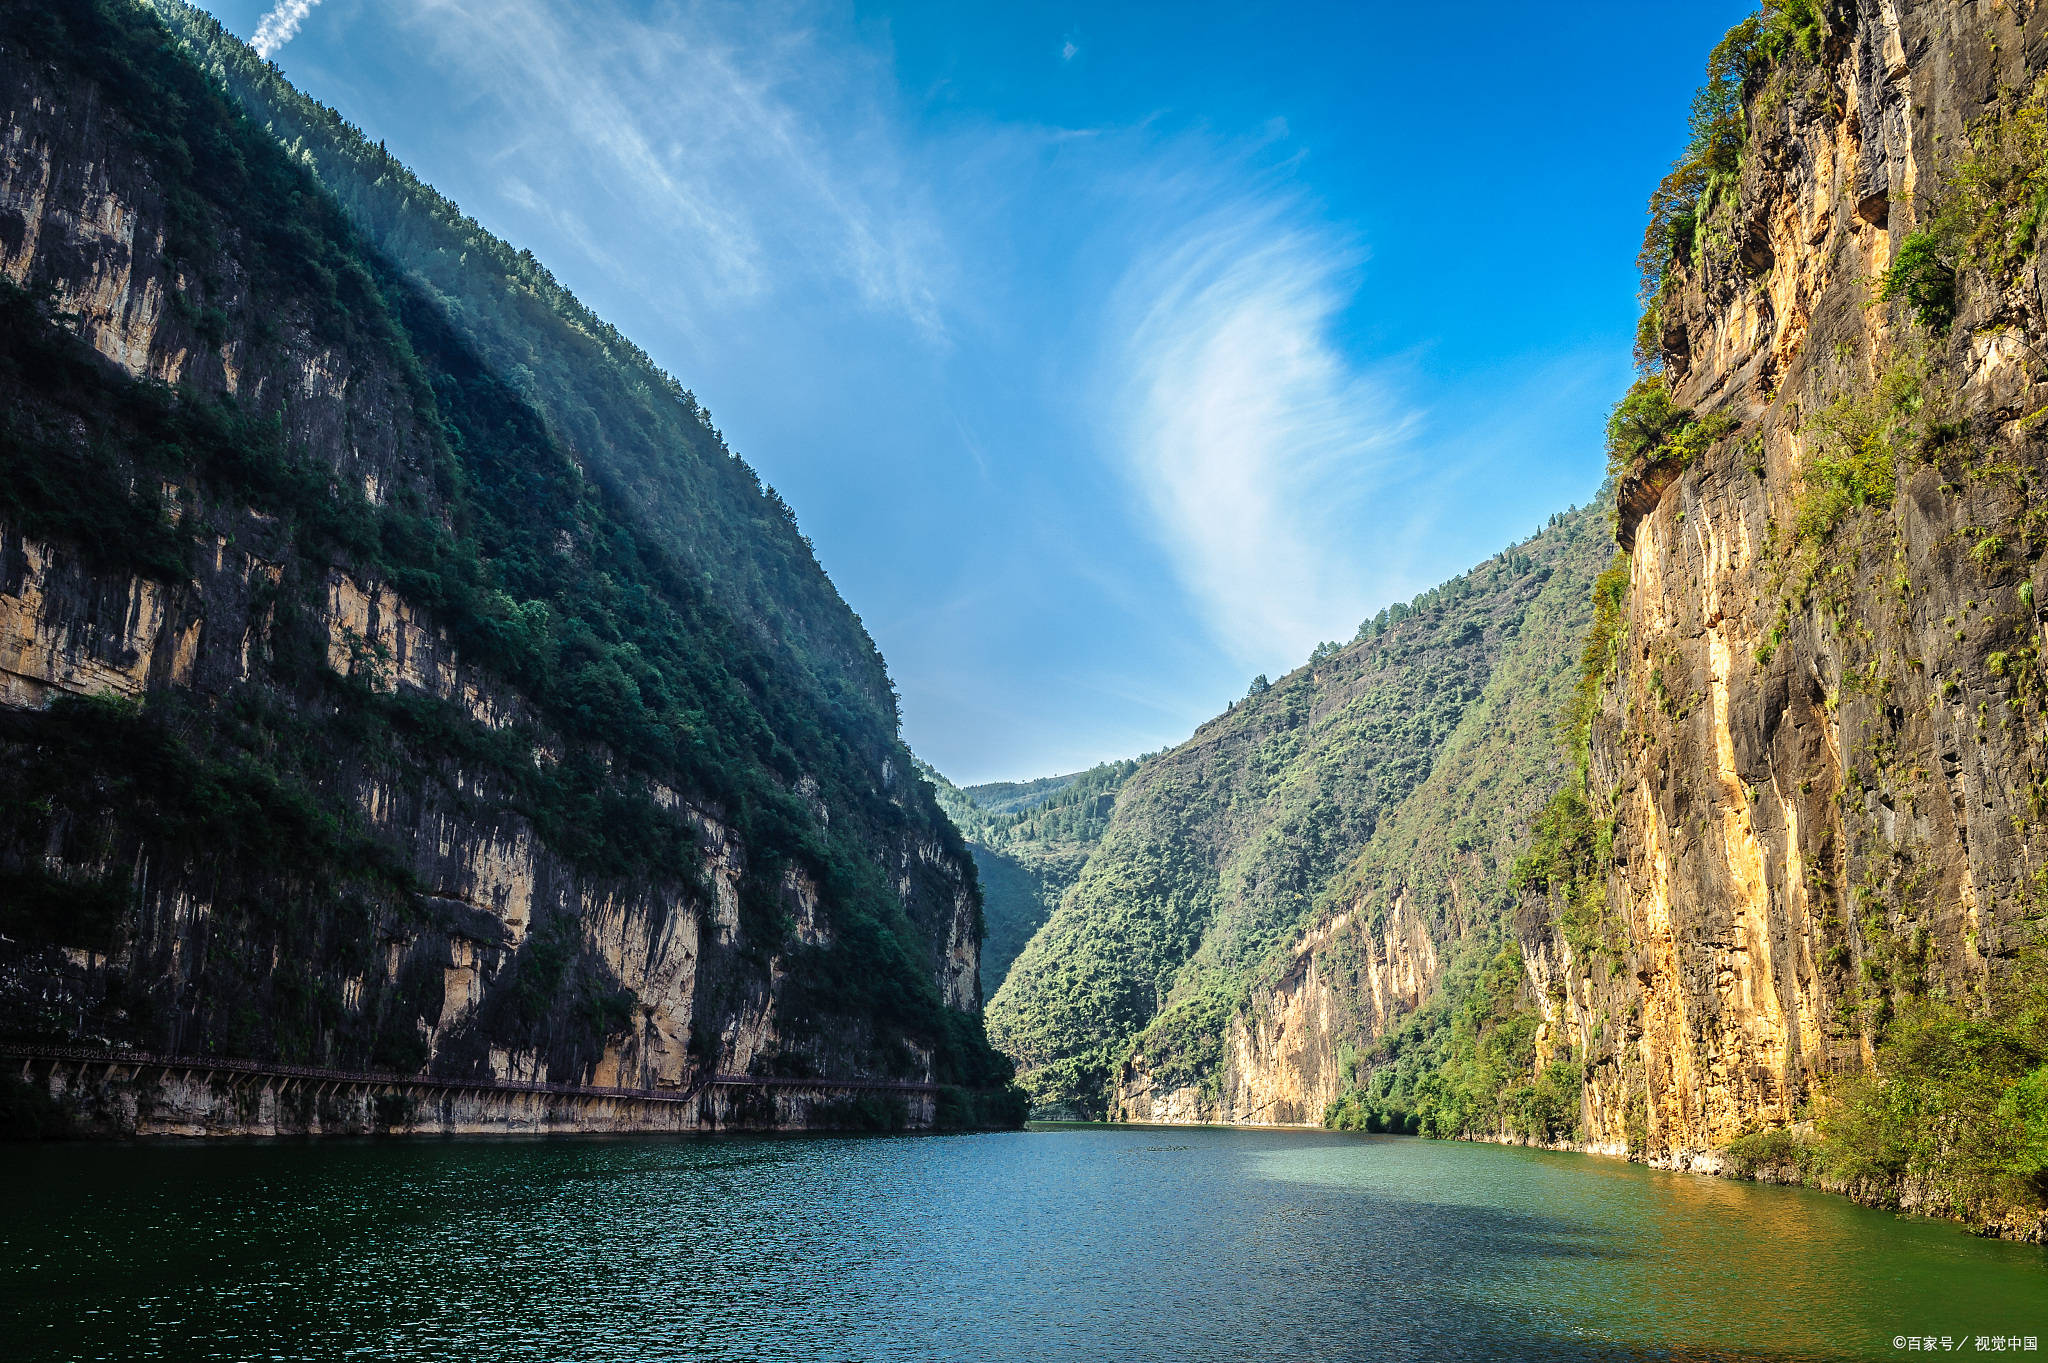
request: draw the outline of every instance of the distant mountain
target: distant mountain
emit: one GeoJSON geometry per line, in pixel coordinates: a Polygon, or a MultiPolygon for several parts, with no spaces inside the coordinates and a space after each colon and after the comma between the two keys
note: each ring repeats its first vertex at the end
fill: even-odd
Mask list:
{"type": "MultiPolygon", "coordinates": [[[[1376,1076],[1381,1085],[1352,1120],[1406,1129],[1415,1125],[1417,1103],[1388,1096],[1397,1079],[1402,1097],[1473,1059],[1472,1015],[1490,1023],[1502,989],[1520,998],[1520,959],[1512,949],[1521,901],[1516,874],[1539,839],[1532,826],[1569,776],[1559,730],[1579,678],[1583,638],[1594,612],[1594,585],[1612,558],[1607,503],[1561,517],[1544,535],[1510,552],[1508,607],[1512,624],[1484,668],[1479,689],[1428,757],[1428,771],[1405,798],[1389,805],[1358,852],[1316,888],[1311,908],[1280,943],[1242,976],[1213,1050],[1191,1048],[1168,1016],[1142,1034],[1117,1076],[1110,1111],[1129,1119],[1317,1123],[1346,1094],[1376,1076]]],[[[1423,627],[1409,646],[1430,651],[1445,639],[1443,626],[1410,616],[1423,627]]]]}
{"type": "Polygon", "coordinates": [[[1071,786],[1086,773],[1070,773],[1020,782],[990,782],[963,788],[963,794],[978,809],[989,815],[1000,815],[1021,813],[1037,807],[1071,786]]]}
{"type": "Polygon", "coordinates": [[[933,784],[941,807],[961,831],[975,859],[982,887],[986,933],[982,958],[983,999],[996,993],[1017,955],[1061,901],[1108,823],[1118,790],[1139,764],[1136,759],[1101,764],[1086,771],[1022,782],[993,782],[960,789],[927,765],[920,767],[933,784]]]}

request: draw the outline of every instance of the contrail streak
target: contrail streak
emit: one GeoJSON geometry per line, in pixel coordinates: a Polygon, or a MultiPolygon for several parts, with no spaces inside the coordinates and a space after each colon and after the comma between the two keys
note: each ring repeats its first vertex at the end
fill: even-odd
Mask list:
{"type": "Polygon", "coordinates": [[[267,59],[295,36],[306,18],[320,0],[281,0],[260,21],[251,39],[251,45],[258,54],[267,59]]]}

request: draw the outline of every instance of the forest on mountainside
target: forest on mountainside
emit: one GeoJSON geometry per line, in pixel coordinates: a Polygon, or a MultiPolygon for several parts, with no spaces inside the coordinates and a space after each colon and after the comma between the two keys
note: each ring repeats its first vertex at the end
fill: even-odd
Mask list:
{"type": "MultiPolygon", "coordinates": [[[[1275,955],[1315,913],[1325,891],[1423,783],[1504,660],[1514,658],[1530,621],[1550,618],[1552,598],[1582,603],[1583,591],[1550,586],[1554,576],[1579,584],[1598,557],[1604,511],[1562,514],[1536,537],[1362,626],[1352,644],[1318,650],[1314,663],[1252,691],[1182,745],[1144,762],[1123,784],[1107,827],[1072,888],[1021,956],[989,1006],[990,1035],[1020,1065],[1020,1079],[1040,1105],[1085,1113],[1105,1112],[1126,1063],[1141,1063],[1154,1083],[1203,1085],[1213,1094],[1222,1079],[1226,1029],[1275,955]]],[[[1546,724],[1538,720],[1524,732],[1541,768],[1553,762],[1546,724]]]]}
{"type": "Polygon", "coordinates": [[[306,96],[210,15],[183,0],[141,0],[158,14],[192,55],[339,205],[361,240],[439,311],[504,382],[535,408],[599,483],[632,510],[639,532],[653,537],[703,579],[764,651],[785,654],[816,678],[824,703],[854,712],[863,723],[895,729],[897,700],[879,651],[821,568],[789,505],[729,448],[695,395],[563,287],[535,256],[494,236],[333,109],[306,96]]]}
{"type": "Polygon", "coordinates": [[[997,782],[959,788],[926,764],[919,767],[933,786],[941,808],[961,832],[975,860],[982,888],[985,935],[982,959],[982,996],[985,1001],[999,989],[1016,957],[1057,906],[1107,826],[1117,792],[1144,758],[1103,763],[1083,772],[1016,782],[997,782]]]}
{"type": "MultiPolygon", "coordinates": [[[[75,309],[116,247],[42,223],[28,233],[18,198],[0,219],[23,281],[0,288],[5,591],[38,641],[56,640],[43,691],[6,710],[0,740],[0,919],[5,921],[4,1028],[14,1035],[305,1063],[488,1074],[496,1054],[534,1052],[541,1074],[580,1083],[623,1045],[717,1065],[739,1022],[773,1006],[782,1031],[747,1063],[862,1065],[900,1074],[924,1048],[944,1083],[998,1095],[1008,1066],[989,1051],[971,1000],[950,1008],[941,989],[962,935],[971,971],[974,879],[964,845],[909,769],[879,661],[771,496],[715,441],[686,394],[654,383],[636,354],[575,339],[565,303],[539,293],[490,322],[395,263],[296,156],[248,118],[145,6],[92,1],[0,12],[0,74],[55,194],[106,195],[141,219],[133,278],[167,292],[160,316],[75,309]],[[658,1001],[624,983],[621,932],[665,938],[682,915],[705,937],[667,1036],[649,1032],[658,1001]],[[605,390],[663,409],[640,453],[598,457],[597,438],[641,419],[565,412],[605,390]],[[470,888],[508,845],[527,863],[494,904],[470,888]],[[523,337],[550,366],[504,379],[497,354],[523,337]],[[144,376],[105,356],[141,316],[144,376]],[[139,668],[132,691],[96,694],[71,679],[139,668]],[[176,628],[139,660],[124,633],[154,620],[176,628]],[[479,999],[459,1007],[449,972],[474,955],[479,999]],[[666,528],[651,482],[697,508],[666,528]],[[801,657],[768,643],[783,600],[801,657]],[[505,907],[512,890],[533,900],[531,921],[505,907]]],[[[287,97],[276,76],[216,29],[212,41],[287,97]]],[[[488,291],[484,252],[465,265],[470,290],[488,291]]]]}

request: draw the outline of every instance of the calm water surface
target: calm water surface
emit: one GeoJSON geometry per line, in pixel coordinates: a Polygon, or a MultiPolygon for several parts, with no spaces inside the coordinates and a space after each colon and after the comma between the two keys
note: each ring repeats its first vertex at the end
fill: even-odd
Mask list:
{"type": "Polygon", "coordinates": [[[1078,1128],[948,1138],[604,1139],[0,1147],[0,1355],[10,1359],[1378,1359],[1777,1358],[1900,1357],[1894,1336],[2048,1335],[2048,1253],[1864,1209],[1824,1195],[1650,1171],[1603,1159],[1399,1138],[1209,1130],[1078,1128]]]}

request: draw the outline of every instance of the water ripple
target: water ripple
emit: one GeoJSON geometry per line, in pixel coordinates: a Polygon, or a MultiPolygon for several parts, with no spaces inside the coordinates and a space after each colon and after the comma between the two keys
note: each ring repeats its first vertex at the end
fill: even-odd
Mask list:
{"type": "Polygon", "coordinates": [[[1893,1356],[1893,1335],[2048,1334],[2048,1256],[1803,1192],[1662,1173],[1581,1157],[1407,1140],[1298,1133],[1071,1128],[1004,1135],[881,1139],[587,1139],[15,1148],[0,1223],[0,1300],[16,1323],[7,1356],[26,1359],[475,1359],[544,1361],[985,1359],[1657,1359],[1694,1362],[1893,1356]]]}

